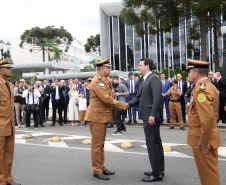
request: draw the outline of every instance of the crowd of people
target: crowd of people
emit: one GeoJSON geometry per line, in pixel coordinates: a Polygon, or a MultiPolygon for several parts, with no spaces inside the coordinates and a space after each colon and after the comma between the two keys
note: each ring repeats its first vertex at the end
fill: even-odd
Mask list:
{"type": "MultiPolygon", "coordinates": [[[[15,125],[19,127],[24,124],[26,128],[30,128],[30,118],[32,113],[33,115],[35,129],[38,129],[38,126],[44,127],[44,123],[49,119],[50,102],[52,105],[52,122],[51,126],[55,126],[57,114],[59,117],[59,125],[62,126],[70,121],[72,126],[78,126],[79,121],[81,124],[81,128],[87,126],[87,122],[84,119],[86,110],[89,105],[89,90],[92,77],[83,82],[77,79],[69,79],[66,84],[65,80],[59,80],[53,76],[50,83],[45,79],[41,81],[36,81],[36,83],[32,85],[26,80],[22,79],[18,82],[14,82],[14,93],[15,97],[14,110],[15,125]]],[[[166,79],[166,75],[163,71],[158,77],[161,79],[162,87],[162,107],[165,107],[166,115],[165,119],[170,125],[169,129],[174,129],[174,123],[179,123],[180,129],[184,131],[184,123],[186,123],[186,114],[188,111],[188,107],[190,100],[190,96],[195,85],[187,76],[186,81],[182,80],[182,76],[179,72],[175,78],[170,78],[166,79]]],[[[139,77],[130,72],[128,78],[120,77],[106,78],[112,83],[113,91],[113,97],[121,102],[128,102],[134,98],[138,94],[141,84],[139,81],[139,77]]],[[[210,80],[218,90],[219,94],[219,117],[218,121],[222,119],[222,123],[226,123],[226,79],[222,78],[221,72],[219,70],[214,74],[211,70],[208,75],[210,80]]],[[[138,105],[128,108],[128,111],[114,109],[117,129],[112,135],[121,135],[127,132],[124,123],[128,114],[128,120],[127,125],[132,123],[137,124],[137,117],[138,105]]],[[[114,122],[110,122],[108,128],[112,128],[114,122]]]]}

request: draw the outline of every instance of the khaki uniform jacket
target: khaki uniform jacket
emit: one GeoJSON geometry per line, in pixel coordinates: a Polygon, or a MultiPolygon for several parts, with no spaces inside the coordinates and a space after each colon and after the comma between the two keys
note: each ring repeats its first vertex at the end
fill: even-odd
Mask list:
{"type": "Polygon", "coordinates": [[[109,81],[108,79],[103,76],[98,72],[94,77],[90,85],[90,103],[87,109],[85,116],[85,120],[89,122],[104,123],[108,123],[113,121],[114,119],[114,114],[113,107],[118,109],[122,109],[123,107],[123,103],[118,101],[113,98],[112,85],[109,81]]]}
{"type": "Polygon", "coordinates": [[[9,91],[2,79],[0,77],[0,136],[9,136],[13,134],[15,134],[15,130],[14,113],[14,90],[13,86],[11,82],[8,82],[10,87],[11,93],[11,97],[9,91]]]}
{"type": "Polygon", "coordinates": [[[220,135],[217,127],[218,111],[219,95],[218,91],[215,86],[211,83],[209,79],[206,78],[197,83],[191,94],[189,107],[188,118],[188,134],[187,143],[192,147],[198,149],[198,144],[199,140],[202,144],[210,144],[211,149],[216,149],[220,146],[222,145],[220,135]]]}
{"type": "Polygon", "coordinates": [[[171,87],[168,92],[167,95],[168,96],[170,96],[170,100],[178,100],[182,94],[181,91],[181,89],[177,87],[176,86],[176,90],[175,91],[175,87],[171,87]]]}

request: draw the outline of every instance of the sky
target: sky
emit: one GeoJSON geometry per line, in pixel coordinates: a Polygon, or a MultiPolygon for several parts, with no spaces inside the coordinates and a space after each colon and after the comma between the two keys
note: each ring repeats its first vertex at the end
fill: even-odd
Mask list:
{"type": "Polygon", "coordinates": [[[76,37],[84,43],[86,43],[86,39],[93,35],[100,33],[99,22],[99,4],[106,3],[114,2],[118,2],[121,0],[5,0],[1,2],[1,9],[0,34],[0,38],[5,40],[10,39],[19,39],[25,30],[29,30],[33,27],[37,26],[41,28],[48,26],[53,26],[58,28],[62,26],[74,36],[76,37]]]}

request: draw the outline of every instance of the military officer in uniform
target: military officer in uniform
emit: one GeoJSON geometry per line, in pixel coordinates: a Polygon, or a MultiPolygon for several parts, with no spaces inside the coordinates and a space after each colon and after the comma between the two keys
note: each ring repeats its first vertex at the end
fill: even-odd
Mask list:
{"type": "Polygon", "coordinates": [[[211,82],[207,77],[207,73],[208,67],[210,63],[194,60],[188,59],[188,64],[189,76],[192,82],[196,84],[191,94],[190,99],[189,109],[188,116],[188,134],[187,143],[192,147],[194,156],[202,185],[220,185],[219,171],[218,164],[218,147],[222,146],[220,135],[217,126],[218,112],[219,94],[217,89],[211,82]]]}
{"type": "Polygon", "coordinates": [[[13,160],[14,150],[15,127],[14,118],[14,92],[12,83],[8,81],[8,77],[12,76],[12,67],[9,62],[9,59],[6,59],[0,62],[0,118],[0,185],[21,185],[13,182],[13,178],[11,172],[13,160]]]}
{"type": "Polygon", "coordinates": [[[113,108],[125,110],[129,107],[126,103],[120,102],[113,98],[112,85],[107,78],[110,74],[111,66],[109,62],[110,58],[101,61],[96,63],[98,70],[97,74],[94,77],[90,85],[90,103],[88,108],[86,112],[85,119],[90,125],[90,129],[92,137],[91,157],[92,161],[92,165],[94,173],[94,177],[104,180],[109,180],[109,176],[108,178],[107,175],[114,175],[115,172],[108,171],[104,164],[104,146],[106,134],[106,130],[109,122],[112,122],[114,118],[114,113],[113,108]]]}
{"type": "Polygon", "coordinates": [[[179,122],[180,128],[181,130],[185,130],[183,125],[183,121],[181,111],[181,106],[180,101],[179,99],[181,95],[182,95],[181,90],[178,86],[177,88],[178,81],[176,80],[175,79],[171,88],[170,88],[167,94],[167,96],[170,96],[169,103],[170,117],[171,123],[169,129],[174,129],[175,113],[177,114],[179,122]]]}

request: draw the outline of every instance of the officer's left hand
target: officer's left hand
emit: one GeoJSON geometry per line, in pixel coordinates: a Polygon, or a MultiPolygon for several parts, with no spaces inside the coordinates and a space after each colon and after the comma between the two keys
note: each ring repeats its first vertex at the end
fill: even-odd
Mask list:
{"type": "Polygon", "coordinates": [[[149,123],[152,127],[155,123],[155,117],[151,116],[149,116],[148,124],[149,123]]]}
{"type": "Polygon", "coordinates": [[[198,147],[201,147],[204,154],[208,154],[208,152],[210,149],[210,144],[204,145],[206,144],[202,144],[199,140],[198,147]]]}

